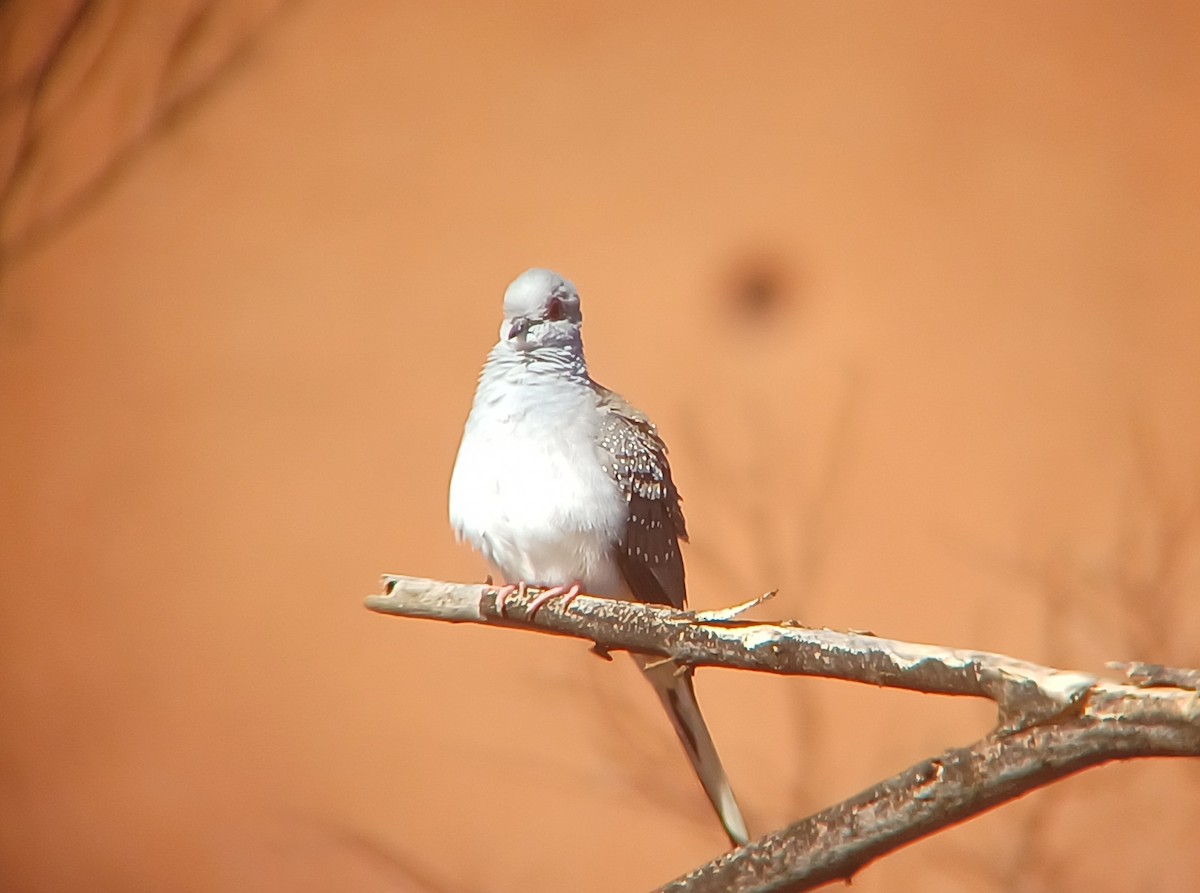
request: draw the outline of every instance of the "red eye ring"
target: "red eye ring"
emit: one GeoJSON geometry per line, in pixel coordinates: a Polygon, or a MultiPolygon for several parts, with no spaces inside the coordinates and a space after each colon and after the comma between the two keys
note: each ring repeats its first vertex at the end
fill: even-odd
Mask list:
{"type": "Polygon", "coordinates": [[[563,319],[565,315],[563,304],[561,300],[557,297],[551,297],[548,301],[546,306],[545,317],[546,321],[559,321],[563,319]]]}

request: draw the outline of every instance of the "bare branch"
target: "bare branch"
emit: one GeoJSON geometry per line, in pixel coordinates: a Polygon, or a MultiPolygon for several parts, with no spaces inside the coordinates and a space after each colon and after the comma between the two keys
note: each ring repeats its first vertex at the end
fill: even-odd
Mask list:
{"type": "Polygon", "coordinates": [[[552,600],[529,622],[527,608],[540,590],[530,589],[524,597],[513,595],[506,600],[506,617],[497,612],[494,587],[448,583],[403,576],[386,576],[384,595],[367,597],[366,607],[378,612],[454,622],[500,623],[586,639],[605,651],[624,650],[662,655],[691,666],[722,666],[781,674],[825,677],[930,693],[985,697],[994,700],[1000,709],[1002,730],[1010,731],[1048,719],[1074,707],[1097,681],[1093,675],[1043,667],[1001,655],[888,640],[865,634],[806,628],[790,621],[774,623],[721,619],[720,612],[699,614],[651,605],[580,596],[564,611],[552,600]]]}
{"type": "Polygon", "coordinates": [[[912,767],[846,801],[753,842],[695,870],[660,889],[660,893],[746,893],[805,890],[833,880],[848,879],[869,862],[916,839],[962,821],[1079,770],[1111,760],[1153,756],[1200,755],[1200,701],[1194,693],[1170,689],[1133,690],[1115,685],[1098,687],[1074,716],[1010,734],[993,733],[968,747],[955,749],[912,767]]]}
{"type": "Polygon", "coordinates": [[[660,889],[664,893],[768,893],[803,890],[852,875],[869,862],[909,842],[959,822],[1082,769],[1113,760],[1155,756],[1200,756],[1200,695],[1194,689],[1200,671],[1122,664],[1136,685],[1101,680],[1090,674],[1045,667],[996,654],[887,640],[870,635],[804,628],[794,623],[739,620],[740,610],[696,614],[657,606],[580,596],[564,609],[560,601],[549,601],[530,619],[529,608],[540,590],[508,596],[501,615],[494,586],[449,583],[402,576],[385,576],[384,594],[367,597],[367,608],[383,613],[447,621],[506,625],[589,640],[599,652],[625,650],[662,655],[687,666],[723,666],[785,674],[827,677],[932,693],[988,697],[999,705],[1000,726],[976,743],[924,761],[850,799],[731,852],[660,889]]]}

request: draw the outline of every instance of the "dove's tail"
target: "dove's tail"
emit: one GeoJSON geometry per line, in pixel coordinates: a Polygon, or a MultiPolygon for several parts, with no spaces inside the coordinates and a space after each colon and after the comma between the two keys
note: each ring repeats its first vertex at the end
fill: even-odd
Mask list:
{"type": "Polygon", "coordinates": [[[691,670],[678,675],[679,665],[659,658],[634,654],[635,659],[654,688],[669,716],[687,755],[728,836],[735,846],[744,845],[749,839],[745,823],[695,697],[691,670]]]}

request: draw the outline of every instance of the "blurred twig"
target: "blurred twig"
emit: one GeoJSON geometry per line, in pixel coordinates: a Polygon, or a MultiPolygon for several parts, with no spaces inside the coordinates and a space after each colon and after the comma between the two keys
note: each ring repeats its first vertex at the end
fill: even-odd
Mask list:
{"type": "Polygon", "coordinates": [[[0,3],[0,50],[22,49],[24,65],[0,78],[0,134],[10,143],[0,155],[0,270],[37,249],[104,196],[132,167],[150,145],[195,110],[242,67],[261,39],[300,0],[264,0],[263,8],[198,0],[183,4],[135,6],[110,0],[80,0],[53,8],[30,2],[0,3]],[[111,114],[111,132],[98,133],[92,153],[70,159],[71,169],[61,157],[62,144],[71,145],[78,121],[95,118],[98,113],[111,114]],[[127,49],[136,45],[146,52],[143,62],[130,62],[127,49]],[[37,42],[36,51],[12,43],[19,37],[37,42]],[[143,35],[153,33],[159,42],[151,47],[143,35]]]}

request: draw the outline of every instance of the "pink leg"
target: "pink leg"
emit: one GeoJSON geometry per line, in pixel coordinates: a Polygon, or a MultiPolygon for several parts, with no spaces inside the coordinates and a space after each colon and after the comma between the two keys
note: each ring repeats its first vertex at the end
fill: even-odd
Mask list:
{"type": "Polygon", "coordinates": [[[497,610],[501,617],[507,617],[506,601],[515,591],[524,597],[527,586],[523,581],[516,584],[509,584],[496,589],[496,604],[497,610]]]}
{"type": "Polygon", "coordinates": [[[581,583],[577,581],[569,586],[558,586],[545,590],[529,604],[528,619],[532,620],[540,608],[551,599],[562,595],[564,599],[561,607],[565,610],[580,593],[581,583]]]}

